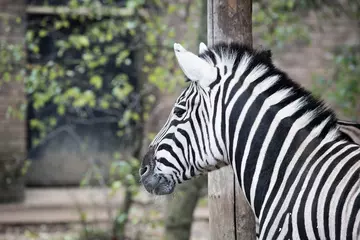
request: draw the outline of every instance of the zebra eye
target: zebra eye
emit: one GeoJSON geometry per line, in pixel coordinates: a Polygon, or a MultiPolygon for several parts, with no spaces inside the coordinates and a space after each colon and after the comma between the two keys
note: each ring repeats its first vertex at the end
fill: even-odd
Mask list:
{"type": "Polygon", "coordinates": [[[182,108],[178,107],[175,107],[174,112],[174,113],[177,117],[181,117],[185,112],[186,110],[182,108]]]}

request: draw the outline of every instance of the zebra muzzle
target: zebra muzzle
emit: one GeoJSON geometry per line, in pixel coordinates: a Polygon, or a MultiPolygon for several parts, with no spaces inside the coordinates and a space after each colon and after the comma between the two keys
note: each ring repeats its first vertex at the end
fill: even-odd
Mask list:
{"type": "Polygon", "coordinates": [[[142,175],[141,180],[141,182],[147,191],[152,194],[159,195],[163,195],[172,193],[175,187],[175,183],[166,179],[165,177],[157,175],[158,174],[145,174],[147,175],[142,175]]]}
{"type": "Polygon", "coordinates": [[[144,157],[140,168],[139,170],[140,180],[142,184],[149,193],[157,195],[163,195],[172,193],[175,187],[175,183],[173,181],[169,180],[164,176],[157,174],[154,172],[155,166],[155,162],[156,162],[154,158],[155,153],[155,149],[154,147],[150,147],[148,151],[144,157]]]}

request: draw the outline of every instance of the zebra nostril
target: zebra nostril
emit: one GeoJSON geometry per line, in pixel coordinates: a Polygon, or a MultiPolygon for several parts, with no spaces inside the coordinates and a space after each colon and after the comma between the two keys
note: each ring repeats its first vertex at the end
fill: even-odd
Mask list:
{"type": "Polygon", "coordinates": [[[148,166],[144,166],[146,167],[141,168],[139,174],[140,172],[140,176],[142,176],[146,174],[149,170],[150,168],[148,166]]]}

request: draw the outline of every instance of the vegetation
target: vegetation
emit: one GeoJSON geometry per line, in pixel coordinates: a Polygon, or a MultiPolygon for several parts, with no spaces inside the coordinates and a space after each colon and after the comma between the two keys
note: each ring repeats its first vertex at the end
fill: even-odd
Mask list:
{"type": "MultiPolygon", "coordinates": [[[[335,17],[341,17],[357,21],[360,19],[360,2],[356,0],[337,1],[317,0],[280,0],[274,1],[254,0],[254,9],[253,20],[255,32],[259,32],[267,47],[285,49],[291,44],[308,44],[310,40],[309,36],[310,28],[303,20],[305,16],[312,12],[319,20],[328,21],[335,17]]],[[[333,54],[333,65],[325,76],[318,75],[314,77],[314,86],[312,90],[320,97],[333,104],[341,115],[345,116],[353,120],[359,120],[360,104],[359,106],[360,89],[360,85],[358,81],[360,77],[359,67],[360,61],[360,45],[350,46],[345,44],[334,49],[329,49],[333,54]]]]}
{"type": "MultiPolygon", "coordinates": [[[[176,31],[166,23],[165,17],[181,9],[186,12],[187,5],[179,3],[166,3],[162,1],[126,0],[124,6],[115,1],[84,1],[70,0],[61,8],[47,8],[47,15],[43,15],[30,17],[28,30],[26,34],[26,49],[5,39],[0,42],[0,84],[8,84],[15,81],[25,84],[25,90],[29,100],[27,108],[26,102],[19,106],[8,106],[8,117],[25,118],[28,107],[33,108],[33,115],[28,116],[32,133],[31,146],[35,149],[44,145],[51,139],[65,131],[73,138],[81,155],[93,164],[80,184],[87,187],[95,179],[101,186],[110,186],[112,190],[125,189],[125,202],[111,222],[112,239],[124,239],[124,228],[128,220],[128,213],[138,189],[138,168],[144,141],[147,135],[144,126],[150,112],[157,100],[157,91],[174,91],[181,71],[174,67],[172,44],[176,31]],[[113,150],[113,163],[109,169],[110,181],[103,176],[95,160],[86,154],[89,149],[88,139],[76,130],[79,125],[95,125],[97,124],[109,124],[116,127],[116,135],[122,145],[122,149],[131,149],[124,153],[113,150]]],[[[9,28],[15,28],[14,22],[21,24],[22,19],[12,19],[8,21],[9,28]]],[[[84,224],[85,236],[90,238],[91,231],[84,224]]],[[[86,215],[80,213],[85,224],[86,215]]]]}
{"type": "Polygon", "coordinates": [[[355,121],[359,121],[360,117],[360,104],[359,100],[360,92],[360,86],[359,82],[360,76],[360,55],[359,46],[343,46],[335,52],[333,59],[334,70],[332,79],[328,79],[322,76],[315,76],[314,91],[318,96],[327,96],[327,98],[341,113],[343,115],[355,121]]]}

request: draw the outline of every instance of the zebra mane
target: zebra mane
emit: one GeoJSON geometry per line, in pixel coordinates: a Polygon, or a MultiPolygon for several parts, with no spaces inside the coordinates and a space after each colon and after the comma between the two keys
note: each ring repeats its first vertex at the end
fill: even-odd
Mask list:
{"type": "Polygon", "coordinates": [[[337,118],[335,112],[326,105],[325,102],[314,97],[311,92],[307,90],[290,78],[287,73],[277,68],[273,63],[272,58],[272,54],[270,50],[257,50],[247,45],[231,42],[233,43],[221,43],[217,44],[198,56],[204,59],[212,62],[216,65],[218,60],[226,62],[233,61],[233,67],[232,71],[235,71],[239,66],[240,61],[245,54],[251,57],[251,62],[248,67],[252,69],[260,65],[267,67],[269,75],[273,76],[276,75],[280,77],[277,86],[279,90],[286,89],[290,89],[295,96],[304,99],[303,106],[311,111],[312,109],[314,113],[313,119],[315,120],[314,124],[310,124],[313,126],[320,124],[324,119],[329,119],[327,125],[330,129],[334,129],[338,128],[337,123],[337,118]]]}

